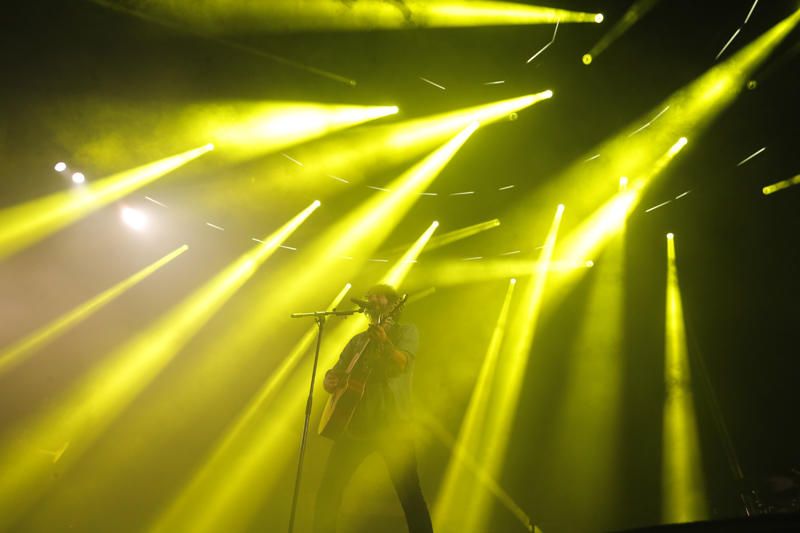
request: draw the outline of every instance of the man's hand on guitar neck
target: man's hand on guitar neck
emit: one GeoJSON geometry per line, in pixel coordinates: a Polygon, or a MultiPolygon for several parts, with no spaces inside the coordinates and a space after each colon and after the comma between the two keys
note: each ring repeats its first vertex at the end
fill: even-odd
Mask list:
{"type": "Polygon", "coordinates": [[[390,342],[389,337],[383,325],[374,324],[370,324],[368,331],[370,337],[373,341],[378,343],[382,345],[382,346],[390,342]]]}
{"type": "Polygon", "coordinates": [[[405,370],[408,363],[408,355],[404,352],[396,348],[386,332],[385,325],[371,324],[368,329],[368,333],[372,341],[380,345],[382,352],[389,360],[399,374],[405,370]]]}

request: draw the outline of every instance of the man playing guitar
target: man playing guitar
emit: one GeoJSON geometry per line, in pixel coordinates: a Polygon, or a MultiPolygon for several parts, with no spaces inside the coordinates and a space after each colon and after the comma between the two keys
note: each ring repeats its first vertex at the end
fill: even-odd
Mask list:
{"type": "Polygon", "coordinates": [[[395,289],[387,285],[378,285],[368,290],[367,297],[369,304],[366,308],[371,320],[369,329],[353,337],[342,352],[337,363],[326,373],[323,384],[327,391],[333,395],[346,386],[358,367],[364,377],[363,394],[343,432],[337,435],[329,456],[317,497],[313,530],[318,533],[334,533],[339,509],[345,487],[356,469],[367,456],[374,452],[380,453],[386,463],[391,479],[404,511],[410,533],[432,533],[431,521],[418,478],[411,420],[411,381],[418,344],[418,331],[414,325],[395,323],[402,299],[395,289]]]}

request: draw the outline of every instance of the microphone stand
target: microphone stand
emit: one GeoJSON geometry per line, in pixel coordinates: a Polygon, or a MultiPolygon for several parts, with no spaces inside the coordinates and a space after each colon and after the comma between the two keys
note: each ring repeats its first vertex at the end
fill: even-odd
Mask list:
{"type": "Polygon", "coordinates": [[[304,420],[304,425],[300,447],[298,465],[295,481],[289,522],[288,533],[293,532],[297,503],[299,495],[301,477],[308,435],[309,426],[312,409],[312,401],[321,343],[323,333],[324,325],[328,316],[348,316],[359,313],[364,312],[365,308],[361,307],[358,309],[343,311],[322,311],[298,313],[291,314],[291,318],[300,318],[313,317],[318,327],[317,340],[313,362],[309,393],[306,406],[304,420]]]}

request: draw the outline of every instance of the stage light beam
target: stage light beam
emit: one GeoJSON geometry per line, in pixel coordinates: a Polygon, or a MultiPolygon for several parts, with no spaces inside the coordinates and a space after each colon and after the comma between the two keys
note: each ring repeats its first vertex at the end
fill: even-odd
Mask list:
{"type": "Polygon", "coordinates": [[[800,175],[795,176],[795,177],[777,182],[762,188],[763,195],[770,195],[790,187],[800,184],[800,175]]]}
{"type": "MultiPolygon", "coordinates": [[[[517,411],[519,396],[543,302],[545,288],[547,283],[549,263],[552,259],[558,233],[565,208],[561,203],[556,211],[537,265],[532,277],[524,288],[511,322],[508,327],[508,339],[503,348],[496,372],[496,396],[492,403],[485,427],[486,442],[485,453],[481,459],[488,475],[496,480],[502,467],[507,447],[512,424],[517,411]]],[[[489,513],[488,494],[484,491],[478,491],[472,501],[464,503],[464,532],[486,532],[489,513]]]]}
{"type": "Polygon", "coordinates": [[[28,356],[101,309],[107,304],[188,250],[188,245],[183,245],[174,251],[98,295],[80,305],[71,311],[49,324],[37,330],[11,346],[0,352],[0,376],[20,363],[28,356]]]}
{"type": "MultiPolygon", "coordinates": [[[[554,92],[547,90],[541,92],[425,117],[408,120],[394,124],[361,128],[346,132],[336,137],[300,147],[292,152],[292,157],[303,163],[303,172],[299,174],[295,168],[275,167],[271,164],[265,173],[271,176],[257,183],[258,191],[266,193],[276,187],[296,189],[300,187],[313,188],[315,192],[320,190],[320,183],[338,193],[342,183],[355,184],[365,178],[371,170],[397,165],[413,159],[431,150],[476,121],[483,126],[505,119],[508,115],[552,98],[554,92]]],[[[220,191],[216,188],[209,192],[218,196],[220,191]]]]}
{"type": "Polygon", "coordinates": [[[429,227],[414,243],[398,261],[394,268],[390,272],[386,274],[381,282],[393,286],[398,286],[400,281],[404,279],[417,259],[423,248],[424,248],[439,225],[438,221],[434,221],[429,227]]]}
{"type": "Polygon", "coordinates": [[[676,264],[676,252],[674,235],[670,232],[667,236],[667,275],[665,357],[664,365],[665,393],[663,423],[662,468],[662,521],[666,523],[690,522],[708,519],[708,506],[700,448],[698,427],[695,412],[681,295],[676,264]]]}
{"type": "Polygon", "coordinates": [[[293,32],[300,31],[344,31],[399,30],[413,28],[438,28],[572,23],[602,23],[603,14],[581,12],[502,1],[439,0],[432,2],[421,0],[405,0],[396,3],[377,0],[363,0],[345,3],[335,0],[320,0],[298,4],[295,0],[271,0],[267,3],[241,4],[231,3],[225,0],[209,0],[199,9],[189,2],[176,2],[151,4],[147,8],[152,15],[180,20],[211,34],[247,31],[293,32]]]}
{"type": "Polygon", "coordinates": [[[92,184],[78,196],[72,190],[58,193],[0,211],[0,259],[26,247],[82,217],[146,185],[209,151],[209,146],[204,146],[177,155],[107,177],[92,184]]]}
{"type": "Polygon", "coordinates": [[[512,278],[509,282],[506,292],[475,387],[453,448],[453,454],[449,460],[440,491],[437,497],[433,512],[434,523],[437,530],[448,531],[467,531],[467,524],[461,522],[466,517],[463,506],[478,499],[476,492],[484,489],[476,485],[473,478],[474,474],[466,468],[470,459],[483,457],[486,441],[482,439],[492,387],[497,385],[495,381],[495,370],[506,330],[506,325],[517,280],[512,278]]]}

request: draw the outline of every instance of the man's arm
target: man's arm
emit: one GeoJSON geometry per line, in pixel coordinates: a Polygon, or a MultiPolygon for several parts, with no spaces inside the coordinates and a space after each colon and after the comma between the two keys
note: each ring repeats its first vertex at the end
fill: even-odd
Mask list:
{"type": "Polygon", "coordinates": [[[343,374],[349,359],[348,355],[350,354],[351,348],[355,338],[354,336],[348,343],[343,350],[338,359],[336,364],[330,369],[326,373],[323,380],[323,386],[326,391],[331,394],[339,388],[342,374],[343,374]]]}
{"type": "Polygon", "coordinates": [[[407,370],[411,355],[408,351],[404,350],[402,346],[396,346],[386,332],[383,326],[377,325],[370,325],[370,335],[373,340],[381,345],[383,352],[390,364],[393,370],[398,374],[407,370]]]}

